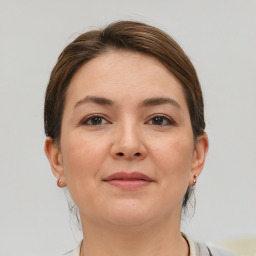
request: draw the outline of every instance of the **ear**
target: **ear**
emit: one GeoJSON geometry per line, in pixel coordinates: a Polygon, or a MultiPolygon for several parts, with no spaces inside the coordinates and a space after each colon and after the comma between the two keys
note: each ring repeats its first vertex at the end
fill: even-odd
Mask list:
{"type": "Polygon", "coordinates": [[[192,164],[190,181],[189,185],[191,186],[195,185],[194,179],[195,181],[201,173],[203,169],[209,144],[208,143],[208,137],[206,133],[204,133],[204,134],[198,137],[196,143],[194,150],[192,164]]]}
{"type": "Polygon", "coordinates": [[[57,185],[60,187],[64,187],[67,185],[65,180],[63,164],[62,155],[59,146],[55,143],[53,141],[51,137],[47,137],[45,141],[45,145],[44,150],[50,164],[52,171],[54,175],[57,179],[57,185]]]}

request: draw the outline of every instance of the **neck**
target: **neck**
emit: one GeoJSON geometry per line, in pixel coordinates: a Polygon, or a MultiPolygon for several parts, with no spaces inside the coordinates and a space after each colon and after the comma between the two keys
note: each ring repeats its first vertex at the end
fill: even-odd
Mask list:
{"type": "Polygon", "coordinates": [[[138,256],[167,256],[165,255],[185,256],[189,255],[189,250],[187,242],[182,236],[180,232],[180,222],[173,222],[172,218],[167,221],[148,224],[144,224],[132,227],[122,227],[97,225],[97,224],[87,220],[81,216],[82,223],[84,234],[84,240],[81,249],[81,256],[93,256],[97,255],[106,256],[131,256],[129,255],[138,256]]]}

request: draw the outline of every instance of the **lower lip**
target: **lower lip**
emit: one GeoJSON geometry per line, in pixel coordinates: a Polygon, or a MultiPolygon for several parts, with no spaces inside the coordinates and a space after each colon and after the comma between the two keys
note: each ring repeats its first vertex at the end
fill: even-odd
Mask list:
{"type": "Polygon", "coordinates": [[[151,183],[150,181],[142,180],[111,180],[109,181],[105,181],[109,184],[117,187],[123,190],[135,190],[146,186],[150,184],[151,183]]]}

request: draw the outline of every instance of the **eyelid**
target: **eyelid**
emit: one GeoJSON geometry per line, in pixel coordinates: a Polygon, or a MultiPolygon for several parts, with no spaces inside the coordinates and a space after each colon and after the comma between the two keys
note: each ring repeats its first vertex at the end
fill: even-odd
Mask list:
{"type": "MultiPolygon", "coordinates": [[[[162,114],[158,113],[160,114],[155,114],[150,116],[146,122],[147,123],[153,119],[153,118],[158,117],[162,117],[166,119],[167,121],[168,119],[169,124],[165,125],[154,125],[157,126],[168,126],[166,125],[174,126],[178,124],[174,121],[174,119],[169,116],[165,115],[166,114],[162,114]]],[[[155,124],[150,124],[153,125],[155,124]]]]}
{"type": "Polygon", "coordinates": [[[99,126],[111,123],[108,119],[109,118],[107,118],[102,114],[94,113],[96,114],[91,114],[83,118],[82,119],[79,123],[79,125],[94,126],[99,126]],[[99,125],[87,124],[85,123],[88,122],[91,118],[95,118],[93,117],[99,117],[106,121],[106,123],[100,124],[99,125]]]}
{"type": "MultiPolygon", "coordinates": [[[[105,115],[97,113],[93,114],[91,114],[83,118],[82,119],[79,123],[79,125],[95,126],[99,126],[107,124],[111,124],[111,123],[107,117],[105,117],[105,115]],[[97,125],[90,124],[86,124],[91,118],[95,118],[93,117],[99,117],[106,121],[105,123],[97,125]]],[[[164,114],[158,113],[160,114],[155,114],[151,115],[145,123],[147,124],[149,122],[154,118],[157,117],[161,117],[165,118],[168,122],[170,124],[164,125],[154,125],[157,126],[177,125],[177,123],[170,117],[164,114]]],[[[155,124],[150,124],[153,125],[155,124]]]]}

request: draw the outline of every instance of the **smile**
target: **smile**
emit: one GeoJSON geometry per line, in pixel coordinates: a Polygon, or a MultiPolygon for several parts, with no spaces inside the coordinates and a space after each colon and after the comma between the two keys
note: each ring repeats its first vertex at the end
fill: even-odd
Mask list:
{"type": "Polygon", "coordinates": [[[125,172],[118,172],[111,175],[104,179],[102,180],[107,183],[109,183],[108,184],[119,188],[123,190],[136,190],[143,187],[148,185],[154,181],[146,175],[138,172],[127,173],[125,172]]]}

